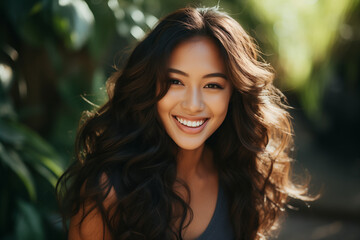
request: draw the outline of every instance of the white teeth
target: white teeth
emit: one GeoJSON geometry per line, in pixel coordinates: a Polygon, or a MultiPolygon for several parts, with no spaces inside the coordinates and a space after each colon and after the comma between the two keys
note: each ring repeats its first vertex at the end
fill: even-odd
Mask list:
{"type": "Polygon", "coordinates": [[[204,124],[205,120],[193,121],[187,120],[181,119],[183,118],[176,117],[177,120],[183,125],[190,127],[198,127],[204,124]]]}

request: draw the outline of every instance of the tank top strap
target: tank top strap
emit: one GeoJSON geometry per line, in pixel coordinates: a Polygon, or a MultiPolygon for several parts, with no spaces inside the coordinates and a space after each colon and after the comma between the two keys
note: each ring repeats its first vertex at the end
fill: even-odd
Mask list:
{"type": "Polygon", "coordinates": [[[226,195],[222,186],[221,182],[219,182],[219,188],[217,200],[215,210],[209,224],[205,230],[196,240],[216,240],[220,239],[225,240],[234,240],[234,233],[231,222],[229,212],[229,203],[226,195]]]}

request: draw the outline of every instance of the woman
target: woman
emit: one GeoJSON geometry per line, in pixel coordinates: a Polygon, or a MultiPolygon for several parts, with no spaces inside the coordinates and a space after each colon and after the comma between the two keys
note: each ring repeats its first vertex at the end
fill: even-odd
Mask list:
{"type": "Polygon", "coordinates": [[[287,152],[292,145],[292,130],[283,95],[273,85],[273,70],[257,56],[258,50],[248,35],[234,19],[214,8],[185,8],[177,11],[162,19],[152,31],[134,49],[123,70],[115,73],[108,82],[109,101],[94,113],[86,116],[79,130],[76,141],[76,162],[64,173],[57,187],[64,220],[71,219],[68,239],[265,239],[276,228],[276,224],[289,196],[307,200],[305,187],[294,186],[289,178],[291,160],[287,152]]]}

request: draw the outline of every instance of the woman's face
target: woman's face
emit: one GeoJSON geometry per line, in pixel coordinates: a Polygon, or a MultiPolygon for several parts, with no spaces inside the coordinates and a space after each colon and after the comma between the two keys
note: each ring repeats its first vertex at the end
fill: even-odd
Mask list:
{"type": "Polygon", "coordinates": [[[188,150],[194,150],[202,146],[209,137],[215,132],[225,119],[232,90],[232,86],[226,78],[224,64],[218,48],[212,40],[206,37],[194,37],[178,45],[171,54],[169,61],[168,78],[171,83],[171,85],[167,93],[157,104],[157,109],[161,120],[168,134],[180,148],[188,150]]]}

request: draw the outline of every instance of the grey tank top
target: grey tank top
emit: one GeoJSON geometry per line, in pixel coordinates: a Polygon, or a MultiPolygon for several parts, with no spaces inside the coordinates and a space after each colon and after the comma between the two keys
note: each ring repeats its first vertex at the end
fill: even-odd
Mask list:
{"type": "Polygon", "coordinates": [[[234,232],[232,226],[229,213],[229,205],[228,200],[220,183],[219,188],[216,205],[214,213],[211,220],[209,224],[205,230],[196,240],[234,240],[235,238],[234,232]]]}

